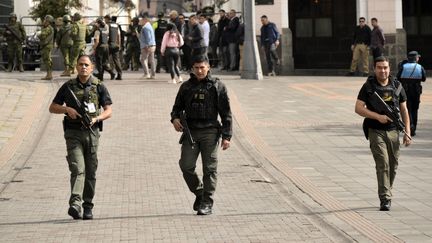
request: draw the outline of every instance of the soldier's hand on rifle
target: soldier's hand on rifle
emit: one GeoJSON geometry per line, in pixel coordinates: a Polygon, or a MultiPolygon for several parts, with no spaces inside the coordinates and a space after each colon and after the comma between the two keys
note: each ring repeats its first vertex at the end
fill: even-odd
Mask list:
{"type": "Polygon", "coordinates": [[[183,131],[183,127],[181,123],[180,119],[176,118],[177,119],[174,119],[172,123],[174,127],[177,132],[181,132],[183,131]]]}
{"type": "Polygon", "coordinates": [[[380,123],[385,124],[389,122],[393,122],[394,121],[387,116],[385,115],[379,115],[377,118],[377,119],[380,123]]]}
{"type": "Polygon", "coordinates": [[[81,116],[74,108],[70,107],[66,107],[66,113],[70,118],[75,119],[81,118],[81,116]]]}

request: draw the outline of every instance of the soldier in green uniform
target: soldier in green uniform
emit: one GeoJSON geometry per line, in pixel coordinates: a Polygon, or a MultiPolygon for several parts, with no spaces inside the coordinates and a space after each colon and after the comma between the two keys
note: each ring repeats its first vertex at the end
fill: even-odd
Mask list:
{"type": "MultiPolygon", "coordinates": [[[[73,41],[73,43],[71,55],[71,66],[75,68],[77,61],[77,59],[79,56],[84,54],[85,46],[86,42],[85,40],[87,32],[87,27],[82,22],[82,17],[79,13],[75,13],[73,17],[73,21],[70,38],[71,37],[73,41]]],[[[70,69],[70,73],[74,74],[74,68],[70,69]]]]}
{"type": "Polygon", "coordinates": [[[23,57],[22,44],[26,36],[26,33],[21,23],[17,21],[17,17],[15,13],[11,13],[9,17],[9,22],[4,33],[5,38],[8,45],[7,51],[8,55],[8,67],[7,71],[12,72],[14,64],[14,59],[17,58],[17,65],[20,72],[24,72],[23,63],[23,57]]]}
{"type": "Polygon", "coordinates": [[[52,26],[54,19],[51,15],[46,15],[44,19],[43,26],[39,35],[41,52],[41,57],[47,71],[47,72],[46,76],[41,80],[51,80],[52,78],[52,59],[51,55],[54,43],[54,30],[52,26]]]}
{"type": "Polygon", "coordinates": [[[110,118],[112,113],[112,101],[109,92],[102,82],[92,76],[93,65],[89,56],[85,55],[79,57],[77,66],[78,76],[64,83],[58,91],[52,103],[49,108],[50,112],[56,114],[65,114],[63,124],[67,150],[67,160],[70,172],[71,194],[69,201],[69,207],[68,214],[75,219],[93,219],[93,199],[95,194],[96,174],[98,163],[97,153],[99,141],[101,124],[103,120],[110,118]],[[88,116],[90,121],[88,127],[84,126],[81,118],[85,114],[78,112],[83,110],[78,107],[77,103],[73,97],[72,92],[84,107],[86,116],[88,116]],[[81,207],[85,210],[81,216],[81,207]]]}
{"type": "Polygon", "coordinates": [[[142,27],[139,23],[139,18],[135,16],[132,20],[132,24],[130,24],[128,30],[125,35],[126,35],[127,39],[126,49],[126,53],[124,61],[125,63],[123,69],[123,70],[127,70],[129,67],[129,63],[132,63],[131,68],[133,70],[137,72],[140,64],[140,52],[136,50],[140,50],[140,43],[138,38],[141,31],[142,27]]]}
{"type": "Polygon", "coordinates": [[[72,51],[73,41],[71,37],[71,32],[72,28],[71,21],[71,17],[68,15],[64,15],[63,18],[63,25],[57,34],[56,38],[56,42],[63,56],[64,65],[65,69],[63,73],[59,76],[70,76],[70,73],[73,68],[71,59],[72,55],[72,51]]]}

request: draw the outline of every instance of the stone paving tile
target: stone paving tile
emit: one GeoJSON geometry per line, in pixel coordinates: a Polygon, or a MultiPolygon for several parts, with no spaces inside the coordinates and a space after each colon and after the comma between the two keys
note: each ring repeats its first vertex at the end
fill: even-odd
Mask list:
{"type": "MultiPolygon", "coordinates": [[[[355,204],[346,199],[345,205],[361,213],[364,213],[356,207],[367,207],[376,212],[378,220],[383,214],[377,211],[378,201],[376,194],[376,180],[373,160],[361,130],[361,118],[354,113],[354,106],[356,95],[364,80],[333,77],[281,77],[276,79],[249,82],[250,89],[244,90],[241,84],[235,81],[229,83],[229,87],[235,91],[241,104],[251,123],[266,143],[283,159],[293,168],[312,181],[321,189],[343,202],[347,195],[335,189],[341,187],[350,192],[363,203],[355,204]],[[289,103],[284,101],[282,97],[293,97],[296,102],[289,103]],[[270,97],[274,109],[268,109],[268,101],[261,101],[270,97]],[[255,87],[260,87],[260,93],[254,92],[255,87]],[[346,180],[340,180],[339,174],[345,176],[346,180]],[[264,84],[272,88],[261,88],[264,84]],[[289,114],[281,111],[290,110],[289,114]]],[[[425,162],[432,157],[431,150],[425,148],[431,144],[432,127],[429,122],[432,118],[430,113],[426,112],[430,107],[431,88],[425,85],[424,100],[421,105],[419,127],[423,135],[416,136],[414,145],[408,148],[402,148],[399,168],[395,183],[393,209],[389,214],[392,220],[396,220],[401,228],[407,227],[413,231],[420,233],[419,225],[432,225],[431,218],[420,217],[420,212],[432,211],[430,202],[431,194],[429,189],[432,185],[429,173],[430,163],[425,162]],[[401,224],[403,217],[391,213],[403,210],[412,211],[416,216],[417,224],[401,224]]],[[[410,241],[418,239],[407,234],[397,234],[397,227],[393,228],[382,227],[389,232],[405,240],[410,241]]],[[[376,217],[369,218],[375,223],[376,217]]],[[[368,214],[361,214],[368,218],[368,214]]],[[[429,241],[432,237],[429,233],[429,241]]]]}
{"type": "Polygon", "coordinates": [[[178,165],[179,148],[178,141],[179,134],[174,131],[169,121],[169,113],[177,87],[161,83],[148,83],[132,85],[124,85],[119,82],[107,82],[114,101],[114,117],[105,123],[101,139],[98,174],[94,213],[95,221],[73,221],[66,215],[68,194],[68,172],[65,158],[65,144],[62,136],[60,116],[52,116],[36,149],[26,164],[30,168],[21,171],[1,194],[1,197],[10,199],[0,202],[0,241],[74,242],[78,238],[90,241],[116,242],[120,241],[151,242],[292,242],[306,241],[331,242],[329,238],[309,220],[307,215],[298,212],[274,189],[272,184],[262,183],[254,183],[252,179],[263,179],[253,166],[243,166],[256,163],[243,156],[235,142],[230,150],[220,153],[219,179],[215,202],[214,215],[207,217],[197,217],[191,208],[194,198],[183,181],[178,165]]]}

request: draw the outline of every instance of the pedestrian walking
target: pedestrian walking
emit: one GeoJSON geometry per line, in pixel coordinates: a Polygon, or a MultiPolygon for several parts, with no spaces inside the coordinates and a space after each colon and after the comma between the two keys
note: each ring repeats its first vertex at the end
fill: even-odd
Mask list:
{"type": "Polygon", "coordinates": [[[8,67],[7,72],[12,72],[14,68],[14,61],[16,57],[18,70],[21,72],[24,72],[23,61],[23,55],[22,44],[26,38],[26,34],[25,30],[23,26],[17,19],[17,15],[14,13],[10,13],[9,17],[9,21],[7,25],[5,25],[4,37],[6,38],[7,47],[8,61],[8,67]]]}
{"type": "Polygon", "coordinates": [[[208,60],[205,56],[196,56],[193,62],[193,72],[190,79],[183,83],[179,88],[171,114],[171,121],[176,131],[181,132],[183,131],[181,153],[179,164],[185,181],[190,191],[195,194],[196,198],[193,207],[198,215],[207,215],[211,214],[214,201],[213,197],[215,192],[217,179],[218,147],[220,137],[222,137],[221,146],[224,151],[229,148],[232,135],[232,119],[230,105],[226,87],[218,78],[211,77],[209,73],[210,68],[208,60]],[[202,181],[195,171],[197,158],[201,152],[203,167],[203,176],[202,181]],[[188,127],[194,143],[185,137],[188,127]],[[186,117],[182,123],[181,119],[183,112],[186,117]],[[221,118],[221,123],[218,119],[218,114],[221,118]]]}
{"type": "Polygon", "coordinates": [[[140,49],[139,35],[141,31],[142,26],[139,25],[139,18],[135,16],[132,20],[132,22],[129,26],[127,31],[125,34],[127,39],[125,40],[127,41],[126,48],[126,54],[125,54],[123,70],[128,70],[129,66],[130,62],[131,64],[131,70],[136,71],[138,71],[140,64],[140,52],[136,50],[140,49]]]}
{"type": "Polygon", "coordinates": [[[204,38],[204,32],[202,27],[199,23],[196,15],[191,15],[189,18],[190,26],[190,30],[187,37],[188,41],[189,39],[192,50],[192,57],[197,56],[203,55],[207,56],[206,49],[207,49],[205,45],[204,38]]]}
{"type": "Polygon", "coordinates": [[[411,135],[415,137],[417,130],[418,112],[420,101],[420,97],[422,93],[422,87],[421,82],[426,82],[426,73],[422,65],[421,66],[418,62],[421,56],[417,51],[412,51],[408,53],[408,59],[404,61],[399,65],[399,69],[396,77],[402,84],[407,95],[407,106],[409,114],[410,119],[411,131],[411,135]]]}
{"type": "Polygon", "coordinates": [[[100,16],[96,22],[96,29],[94,35],[94,44],[93,48],[96,61],[96,67],[98,71],[97,76],[99,80],[103,81],[104,70],[109,71],[111,80],[115,79],[115,74],[110,66],[109,61],[109,27],[100,16]]]}
{"type": "Polygon", "coordinates": [[[112,111],[111,107],[112,103],[111,97],[107,89],[100,80],[92,76],[93,68],[93,64],[89,56],[85,55],[79,57],[77,66],[78,76],[68,81],[61,86],[49,108],[50,112],[56,114],[64,114],[63,125],[64,135],[66,142],[67,154],[66,159],[69,165],[70,174],[71,192],[68,214],[75,219],[93,219],[93,199],[95,194],[96,178],[96,171],[98,164],[98,157],[97,153],[102,122],[111,117],[112,111]],[[84,117],[89,117],[88,124],[85,121],[84,117]],[[81,217],[81,207],[85,209],[81,217]],[[75,98],[79,100],[81,107],[79,105],[75,98]]]}
{"type": "Polygon", "coordinates": [[[232,9],[228,14],[230,20],[228,24],[225,28],[226,36],[228,44],[229,62],[229,67],[228,71],[235,71],[239,69],[239,51],[238,40],[236,40],[236,32],[240,25],[240,20],[236,15],[236,10],[232,9]]]}
{"type": "Polygon", "coordinates": [[[346,76],[354,76],[358,65],[360,60],[363,65],[362,72],[365,77],[369,75],[369,46],[371,42],[371,31],[370,27],[366,23],[366,19],[363,17],[359,17],[359,25],[355,28],[353,36],[353,40],[352,42],[351,49],[353,53],[350,71],[346,76]]]}
{"type": "Polygon", "coordinates": [[[54,30],[52,26],[54,22],[54,18],[50,15],[46,15],[44,19],[43,26],[41,30],[41,33],[37,36],[40,40],[41,56],[42,61],[45,66],[47,72],[46,76],[41,79],[43,80],[51,80],[52,78],[52,65],[53,65],[51,56],[53,47],[54,45],[54,30]]]}
{"type": "Polygon", "coordinates": [[[184,81],[180,75],[180,71],[178,63],[180,56],[180,48],[184,43],[183,38],[173,23],[169,23],[167,27],[167,31],[165,33],[163,37],[161,48],[161,55],[164,56],[167,62],[168,70],[170,71],[171,79],[168,83],[172,83],[174,84],[178,82],[180,83],[184,81]]]}
{"type": "Polygon", "coordinates": [[[72,66],[73,61],[71,60],[72,58],[72,51],[73,41],[71,37],[72,26],[71,23],[71,17],[68,15],[64,15],[62,19],[63,23],[63,24],[60,29],[57,33],[56,37],[56,41],[57,45],[61,52],[63,57],[64,69],[63,73],[59,76],[69,76],[71,75],[70,71],[74,69],[74,66],[72,66]]]}
{"type": "Polygon", "coordinates": [[[92,210],[94,206],[93,199],[95,194],[96,176],[96,172],[98,165],[98,149],[100,133],[103,121],[111,117],[112,111],[112,101],[109,93],[107,89],[100,80],[92,76],[93,65],[89,56],[85,55],[79,57],[77,67],[78,77],[69,80],[61,86],[49,108],[50,112],[56,114],[64,114],[63,124],[65,141],[66,139],[67,154],[66,158],[69,166],[70,174],[71,192],[68,213],[73,219],[93,219],[93,215],[92,210]],[[80,108],[74,97],[79,100],[81,106],[80,108]],[[84,208],[83,213],[81,216],[81,208],[84,208]],[[87,123],[85,117],[88,117],[87,123]]]}
{"type": "Polygon", "coordinates": [[[268,76],[277,76],[274,68],[275,65],[280,65],[280,60],[276,51],[279,45],[279,41],[280,35],[275,24],[269,21],[267,15],[262,15],[261,20],[262,26],[260,30],[261,32],[261,46],[265,53],[266,57],[268,73],[268,76]]]}
{"type": "MultiPolygon", "coordinates": [[[[111,20],[112,19],[110,15],[106,15],[104,18],[106,23],[108,27],[109,33],[108,43],[109,49],[109,55],[111,58],[114,65],[115,70],[117,71],[117,75],[116,80],[122,80],[122,68],[120,60],[120,52],[122,45],[121,31],[120,27],[116,22],[111,20]]],[[[112,16],[115,17],[116,19],[116,16],[112,16]]]]}
{"type": "Polygon", "coordinates": [[[385,42],[385,38],[383,30],[378,24],[378,22],[377,18],[372,18],[371,21],[373,28],[371,32],[371,41],[370,48],[372,52],[373,58],[374,60],[378,57],[383,55],[385,42]]]}
{"type": "Polygon", "coordinates": [[[400,149],[399,132],[396,123],[397,121],[393,120],[382,112],[378,112],[374,105],[374,92],[379,95],[384,102],[395,111],[400,111],[400,115],[405,125],[405,133],[403,137],[403,144],[408,147],[411,143],[410,134],[410,121],[406,103],[407,97],[399,81],[390,76],[389,60],[382,55],[375,60],[375,75],[369,77],[359,92],[355,106],[355,112],[366,119],[364,121],[365,136],[369,139],[371,151],[375,161],[378,186],[378,194],[380,201],[380,211],[389,211],[391,206],[392,190],[398,164],[400,149]]]}
{"type": "Polygon", "coordinates": [[[155,58],[156,45],[155,32],[149,20],[149,16],[143,16],[142,21],[143,27],[142,27],[139,39],[140,43],[141,53],[141,63],[143,68],[144,74],[144,78],[150,79],[154,79],[156,71],[155,58]],[[150,71],[149,68],[149,63],[150,65],[150,71]]]}

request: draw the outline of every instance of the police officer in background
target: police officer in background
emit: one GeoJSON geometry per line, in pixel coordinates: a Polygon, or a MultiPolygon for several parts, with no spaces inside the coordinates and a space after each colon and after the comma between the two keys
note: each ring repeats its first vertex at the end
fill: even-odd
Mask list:
{"type": "Polygon", "coordinates": [[[229,148],[232,135],[232,119],[229,100],[226,87],[218,78],[212,78],[209,72],[210,68],[208,60],[205,56],[195,56],[193,62],[193,72],[189,80],[183,83],[179,88],[171,114],[171,121],[176,131],[182,132],[185,124],[182,124],[180,118],[182,113],[185,112],[188,127],[196,144],[191,144],[183,135],[181,153],[179,164],[185,180],[190,191],[195,194],[196,198],[193,207],[198,215],[208,215],[212,213],[213,197],[216,188],[217,176],[217,158],[219,138],[222,137],[221,147],[224,151],[229,148]],[[201,152],[203,167],[203,175],[202,182],[195,171],[197,158],[201,152]],[[218,114],[221,118],[221,123],[218,119],[218,114]]]}
{"type": "Polygon", "coordinates": [[[161,46],[163,37],[165,32],[166,32],[168,24],[167,20],[163,19],[164,15],[164,13],[159,11],[158,15],[158,19],[154,26],[153,26],[155,30],[156,50],[156,61],[157,59],[156,72],[160,74],[160,68],[165,66],[165,69],[168,73],[168,69],[166,68],[165,61],[164,57],[161,54],[161,46]]]}
{"type": "Polygon", "coordinates": [[[68,15],[64,15],[63,18],[63,24],[59,31],[58,32],[56,38],[56,42],[63,56],[64,66],[65,70],[63,72],[60,76],[71,76],[70,72],[74,69],[74,66],[72,66],[72,51],[73,41],[71,37],[72,26],[71,23],[71,17],[68,15]]]}
{"type": "Polygon", "coordinates": [[[127,39],[126,50],[126,54],[125,54],[123,70],[128,70],[129,66],[129,63],[131,63],[131,69],[134,71],[138,71],[140,60],[139,61],[140,55],[140,51],[136,51],[140,49],[139,37],[138,39],[140,31],[141,32],[142,27],[139,23],[139,19],[138,17],[134,17],[131,24],[129,25],[128,30],[125,35],[126,35],[127,39]]]}
{"type": "Polygon", "coordinates": [[[358,95],[355,107],[355,112],[365,118],[364,125],[367,130],[365,131],[370,143],[370,148],[374,158],[376,166],[376,172],[378,184],[378,194],[380,201],[380,211],[389,211],[391,206],[392,192],[393,183],[396,175],[400,150],[399,132],[394,122],[389,117],[382,113],[378,113],[372,104],[372,96],[375,92],[391,107],[395,110],[398,108],[402,119],[406,126],[405,131],[406,133],[403,138],[403,143],[406,147],[412,143],[409,136],[410,132],[410,121],[407,109],[406,102],[407,98],[405,92],[400,83],[390,75],[389,61],[386,57],[382,56],[375,59],[374,76],[369,76],[366,82],[362,87],[358,95]]]}
{"type": "Polygon", "coordinates": [[[112,101],[109,92],[102,82],[92,76],[93,65],[89,56],[84,55],[79,57],[77,66],[78,76],[64,83],[58,91],[52,103],[49,108],[50,112],[56,114],[64,114],[63,127],[67,150],[67,154],[66,158],[69,165],[70,174],[71,192],[68,214],[75,219],[93,219],[92,209],[94,205],[92,201],[95,194],[96,174],[98,163],[97,151],[99,143],[100,131],[102,121],[111,117],[112,111],[112,101]],[[91,120],[91,129],[82,125],[82,116],[78,111],[80,110],[71,93],[73,92],[82,105],[86,106],[85,111],[91,120]],[[85,209],[81,217],[81,205],[85,209]]]}
{"type": "Polygon", "coordinates": [[[111,57],[115,68],[117,72],[117,75],[116,80],[122,80],[122,70],[120,60],[120,51],[122,44],[121,34],[120,27],[115,21],[111,21],[111,16],[107,14],[104,18],[109,30],[108,44],[109,48],[109,54],[111,57]]]}
{"type": "Polygon", "coordinates": [[[73,21],[71,33],[71,37],[73,41],[73,43],[71,55],[71,61],[70,65],[73,67],[70,71],[73,75],[77,60],[79,56],[84,54],[85,47],[86,43],[86,39],[87,29],[86,25],[82,23],[82,17],[79,13],[75,13],[73,16],[73,21]]]}
{"type": "Polygon", "coordinates": [[[45,66],[47,73],[45,77],[41,79],[43,80],[51,80],[52,78],[52,64],[53,66],[51,54],[54,44],[54,29],[52,26],[54,22],[54,18],[50,15],[46,15],[44,19],[43,26],[40,35],[37,37],[40,39],[41,57],[42,61],[45,66]]]}
{"type": "Polygon", "coordinates": [[[418,62],[421,57],[417,51],[412,51],[408,53],[408,59],[399,64],[399,69],[397,74],[397,78],[402,84],[407,95],[407,106],[410,117],[411,125],[411,135],[414,136],[416,135],[416,131],[418,115],[418,111],[420,102],[420,97],[422,93],[422,87],[421,82],[425,82],[426,78],[426,73],[423,67],[418,62]]]}
{"type": "Polygon", "coordinates": [[[102,81],[103,81],[104,70],[108,71],[111,76],[111,80],[115,79],[115,74],[112,70],[109,64],[109,47],[108,43],[109,35],[109,30],[108,26],[104,21],[102,17],[99,17],[96,21],[96,29],[94,33],[94,43],[93,50],[95,50],[96,68],[98,71],[97,77],[102,81]]]}
{"type": "Polygon", "coordinates": [[[23,63],[23,55],[22,44],[26,37],[26,33],[21,23],[17,20],[17,16],[14,12],[9,15],[9,22],[6,29],[4,33],[8,47],[7,46],[8,60],[8,67],[7,72],[13,72],[14,63],[15,57],[17,60],[17,65],[20,72],[24,72],[23,63]]]}

